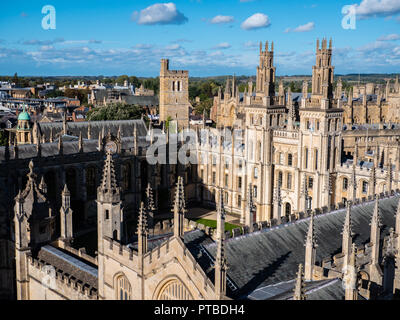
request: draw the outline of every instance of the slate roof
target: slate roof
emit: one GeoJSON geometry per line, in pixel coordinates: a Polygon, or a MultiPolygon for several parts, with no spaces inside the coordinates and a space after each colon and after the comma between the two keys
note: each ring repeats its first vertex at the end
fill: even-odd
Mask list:
{"type": "MultiPolygon", "coordinates": [[[[298,221],[253,233],[226,241],[226,255],[228,266],[228,275],[239,289],[231,294],[236,298],[245,298],[255,290],[259,288],[295,279],[299,263],[304,263],[304,256],[305,250],[304,245],[310,218],[298,221]]],[[[318,245],[316,253],[316,261],[320,263],[322,259],[341,252],[342,231],[346,208],[321,215],[315,216],[315,225],[316,237],[318,245]]],[[[354,240],[357,245],[363,245],[369,242],[370,232],[370,222],[374,207],[374,201],[352,207],[352,222],[355,235],[354,240]]],[[[394,227],[396,210],[400,197],[397,195],[390,198],[380,200],[379,204],[383,225],[381,232],[382,238],[388,234],[390,227],[394,227]]],[[[214,258],[216,253],[216,243],[205,243],[204,247],[214,258]]],[[[207,263],[202,266],[205,271],[210,267],[207,263]]]]}
{"type": "MultiPolygon", "coordinates": [[[[71,135],[79,136],[79,133],[82,132],[82,137],[87,139],[88,127],[90,123],[91,135],[92,139],[96,139],[104,126],[106,135],[110,129],[112,135],[116,136],[120,126],[121,130],[122,137],[132,137],[134,130],[134,126],[136,126],[138,136],[144,136],[147,134],[147,130],[146,125],[144,121],[140,119],[136,120],[95,121],[75,122],[68,122],[67,125],[68,133],[71,135]]],[[[54,137],[63,130],[63,123],[47,123],[37,123],[40,127],[43,134],[49,138],[51,129],[53,129],[53,135],[54,137]]]]}
{"type": "Polygon", "coordinates": [[[98,289],[97,279],[98,273],[97,267],[79,258],[74,256],[70,253],[65,253],[60,249],[47,245],[42,247],[38,254],[38,258],[53,266],[57,269],[62,271],[76,278],[76,279],[88,284],[92,287],[98,289]]]}
{"type": "MultiPolygon", "coordinates": [[[[329,280],[313,281],[305,281],[305,290],[306,300],[344,300],[345,294],[341,279],[327,279],[329,280]]],[[[260,288],[249,295],[249,299],[254,300],[292,300],[294,295],[295,279],[292,280],[260,288]]]]}

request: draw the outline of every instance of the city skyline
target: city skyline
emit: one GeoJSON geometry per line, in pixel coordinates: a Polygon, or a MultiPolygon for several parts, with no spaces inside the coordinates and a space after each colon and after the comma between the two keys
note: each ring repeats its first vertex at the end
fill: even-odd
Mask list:
{"type": "Polygon", "coordinates": [[[71,1],[67,4],[57,1],[49,3],[31,3],[24,0],[17,9],[6,2],[0,21],[0,73],[6,75],[18,74],[24,76],[85,76],[129,74],[144,77],[157,76],[159,72],[159,62],[162,57],[172,59],[175,67],[190,70],[192,76],[211,76],[232,74],[253,75],[258,61],[259,41],[275,41],[275,63],[278,75],[310,74],[314,59],[315,41],[324,37],[333,39],[335,74],[362,73],[398,73],[400,69],[400,35],[397,31],[400,24],[400,5],[398,1],[388,0],[338,1],[331,3],[312,1],[273,3],[261,0],[212,2],[204,0],[164,2],[149,1],[137,2],[117,2],[111,9],[106,1],[71,1]],[[349,4],[355,4],[357,14],[356,29],[343,29],[342,24],[342,7],[349,4]],[[46,30],[42,29],[42,7],[48,4],[56,8],[56,30],[46,30]]]}

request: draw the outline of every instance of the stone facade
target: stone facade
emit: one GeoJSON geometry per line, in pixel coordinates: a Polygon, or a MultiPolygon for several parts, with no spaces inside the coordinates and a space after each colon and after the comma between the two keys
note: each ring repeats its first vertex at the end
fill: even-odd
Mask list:
{"type": "Polygon", "coordinates": [[[178,125],[181,127],[187,127],[189,124],[189,114],[191,105],[190,105],[188,92],[189,88],[189,72],[180,70],[169,70],[169,59],[161,59],[160,82],[160,96],[159,100],[160,122],[164,122],[169,119],[178,121],[178,125]]]}

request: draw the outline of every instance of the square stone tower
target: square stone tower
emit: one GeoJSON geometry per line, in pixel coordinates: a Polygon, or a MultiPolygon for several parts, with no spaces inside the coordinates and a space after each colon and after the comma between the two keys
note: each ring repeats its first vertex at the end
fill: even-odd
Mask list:
{"type": "Polygon", "coordinates": [[[160,122],[164,122],[169,118],[172,120],[178,120],[179,127],[187,127],[189,123],[189,113],[190,109],[189,94],[189,72],[181,70],[169,70],[169,59],[161,59],[160,82],[160,97],[159,101],[160,115],[160,122]]]}

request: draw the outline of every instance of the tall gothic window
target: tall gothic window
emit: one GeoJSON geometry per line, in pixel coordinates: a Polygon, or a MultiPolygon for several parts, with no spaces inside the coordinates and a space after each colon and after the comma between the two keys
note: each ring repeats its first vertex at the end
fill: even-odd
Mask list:
{"type": "Polygon", "coordinates": [[[293,164],[293,155],[292,154],[288,154],[288,166],[292,166],[293,164]]]}
{"type": "Polygon", "coordinates": [[[348,180],[349,179],[345,178],[343,180],[343,188],[341,189],[346,190],[348,189],[348,180]]]}
{"type": "Polygon", "coordinates": [[[131,300],[132,291],[131,286],[128,280],[125,276],[122,275],[118,277],[116,281],[116,291],[117,299],[120,300],[131,300]]]}
{"type": "Polygon", "coordinates": [[[279,187],[282,187],[283,177],[283,175],[281,171],[279,171],[278,176],[278,183],[279,187]]]}
{"type": "Polygon", "coordinates": [[[291,189],[292,187],[292,176],[289,172],[287,175],[287,189],[291,189]]]}
{"type": "Polygon", "coordinates": [[[193,300],[193,298],[191,294],[187,289],[185,285],[180,281],[176,279],[169,281],[162,289],[157,298],[157,300],[193,300]]]}
{"type": "Polygon", "coordinates": [[[304,159],[304,163],[305,169],[308,169],[308,148],[305,148],[304,159]]]}
{"type": "Polygon", "coordinates": [[[363,181],[362,184],[362,191],[365,195],[368,191],[368,183],[365,181],[363,181]]]}

